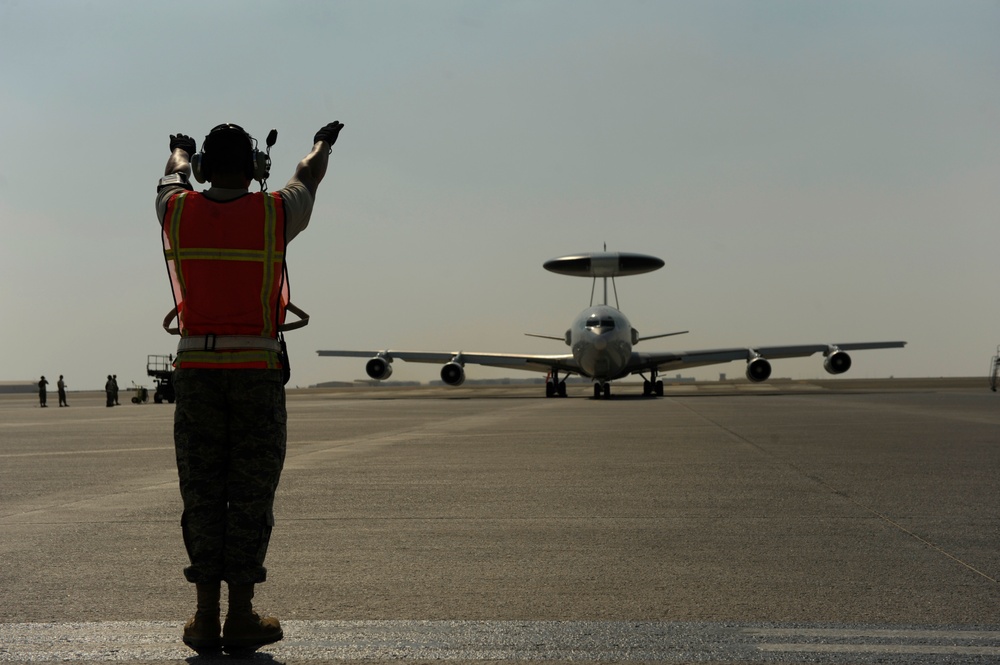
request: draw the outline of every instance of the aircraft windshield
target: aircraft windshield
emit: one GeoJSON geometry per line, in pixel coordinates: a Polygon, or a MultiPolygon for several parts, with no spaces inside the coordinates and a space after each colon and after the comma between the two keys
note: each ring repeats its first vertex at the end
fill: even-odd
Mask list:
{"type": "Polygon", "coordinates": [[[600,318],[595,316],[587,319],[586,326],[588,328],[615,329],[615,322],[613,318],[607,317],[600,318]]]}

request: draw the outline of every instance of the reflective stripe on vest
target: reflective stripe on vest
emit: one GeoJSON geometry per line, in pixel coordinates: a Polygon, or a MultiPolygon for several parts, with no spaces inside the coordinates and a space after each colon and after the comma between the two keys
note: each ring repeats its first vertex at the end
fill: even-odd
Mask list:
{"type": "MultiPolygon", "coordinates": [[[[227,202],[214,202],[195,192],[180,192],[169,200],[163,228],[164,253],[173,289],[180,332],[183,337],[208,335],[229,336],[255,336],[274,339],[283,320],[288,300],[288,289],[284,261],[284,213],[279,193],[255,193],[227,202]]],[[[277,352],[247,349],[210,352],[187,351],[179,354],[177,367],[281,368],[277,352]]]]}

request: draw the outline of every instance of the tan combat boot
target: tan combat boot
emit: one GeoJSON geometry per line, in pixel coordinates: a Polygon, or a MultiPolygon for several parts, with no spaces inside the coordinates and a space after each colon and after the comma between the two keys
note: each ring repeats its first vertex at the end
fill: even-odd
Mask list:
{"type": "Polygon", "coordinates": [[[237,585],[229,583],[229,606],[222,632],[222,644],[227,653],[252,652],[262,646],[276,642],[284,637],[278,618],[270,617],[261,618],[252,608],[252,599],[254,595],[254,584],[237,585]]]}
{"type": "Polygon", "coordinates": [[[197,607],[195,615],[184,625],[183,636],[183,642],[188,646],[200,654],[205,653],[217,652],[221,650],[220,599],[221,582],[196,584],[197,598],[197,607]]]}

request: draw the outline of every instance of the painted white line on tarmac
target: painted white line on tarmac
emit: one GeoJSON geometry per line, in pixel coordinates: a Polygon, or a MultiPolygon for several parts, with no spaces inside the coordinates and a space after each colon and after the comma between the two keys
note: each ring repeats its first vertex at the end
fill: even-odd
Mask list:
{"type": "Polygon", "coordinates": [[[853,638],[945,640],[989,640],[1000,641],[1000,631],[962,630],[939,630],[885,629],[831,628],[756,628],[746,630],[747,633],[766,637],[798,637],[853,638]]]}
{"type": "Polygon", "coordinates": [[[765,644],[759,646],[760,650],[770,652],[831,654],[835,653],[856,655],[860,654],[921,655],[962,656],[1000,656],[1000,647],[888,644],[857,644],[853,643],[835,644],[765,644]]]}
{"type": "MultiPolygon", "coordinates": [[[[831,663],[941,663],[963,658],[1000,658],[1000,630],[966,629],[953,627],[821,626],[793,626],[753,624],[596,621],[302,621],[284,620],[285,640],[260,650],[273,660],[323,661],[557,661],[685,663],[701,661],[743,663],[801,662],[804,654],[813,654],[831,663]]],[[[123,661],[144,662],[188,659],[195,654],[180,642],[182,621],[127,621],[79,623],[0,623],[0,662],[123,661]]]]}

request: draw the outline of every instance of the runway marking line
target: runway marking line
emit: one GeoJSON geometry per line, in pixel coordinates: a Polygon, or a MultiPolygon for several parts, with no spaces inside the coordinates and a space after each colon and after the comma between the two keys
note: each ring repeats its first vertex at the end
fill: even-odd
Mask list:
{"type": "MultiPolygon", "coordinates": [[[[720,663],[801,663],[802,654],[826,655],[833,658],[849,656],[852,664],[930,662],[950,662],[957,657],[1000,657],[1000,628],[838,626],[792,626],[720,623],[625,621],[320,621],[284,620],[285,640],[261,649],[262,656],[278,660],[507,661],[585,660],[592,662],[649,662],[682,663],[708,660],[720,663]]],[[[120,621],[116,622],[0,623],[0,662],[93,661],[158,661],[190,658],[194,654],[180,643],[181,621],[120,621]]]]}

